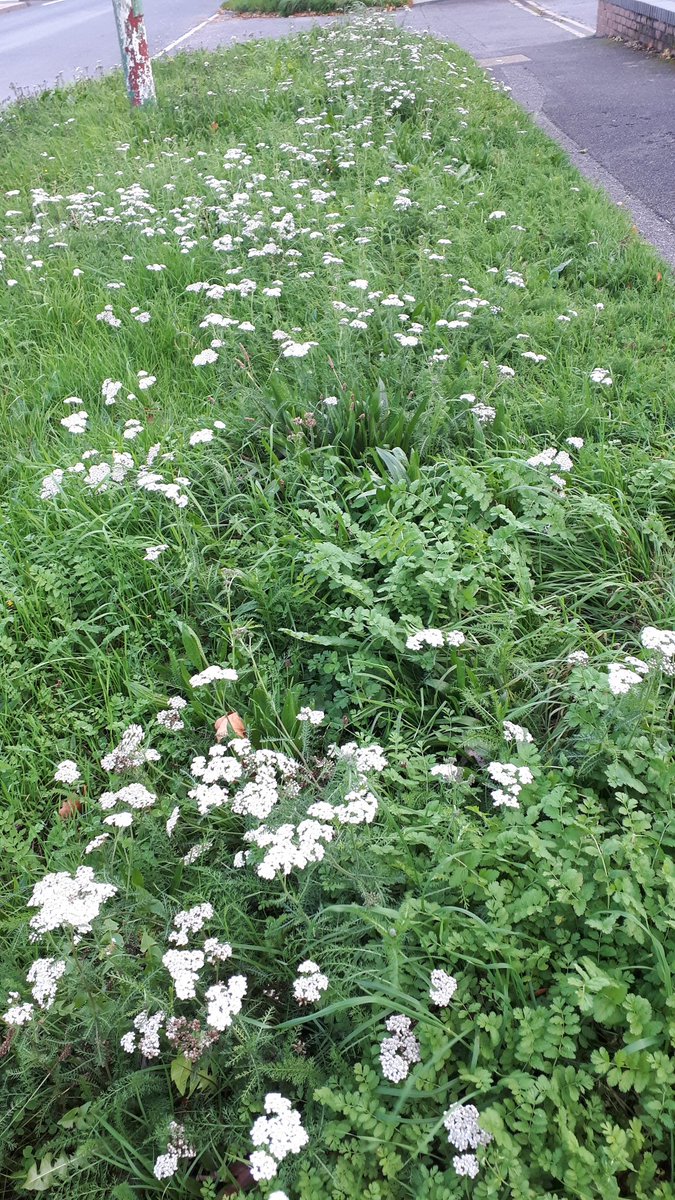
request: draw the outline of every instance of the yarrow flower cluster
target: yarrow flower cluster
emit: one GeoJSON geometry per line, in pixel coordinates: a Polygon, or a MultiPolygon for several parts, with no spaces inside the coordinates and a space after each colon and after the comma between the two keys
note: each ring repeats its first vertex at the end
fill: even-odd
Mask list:
{"type": "Polygon", "coordinates": [[[147,1011],[143,1011],[135,1017],[133,1024],[135,1028],[126,1034],[120,1039],[120,1046],[128,1053],[133,1053],[135,1049],[139,1048],[142,1054],[149,1059],[157,1058],[160,1054],[159,1032],[165,1020],[165,1014],[161,1011],[150,1017],[147,1011]]]}
{"type": "Polygon", "coordinates": [[[453,760],[452,762],[435,764],[430,769],[430,776],[437,777],[443,779],[447,782],[459,782],[463,776],[463,770],[453,760]]]}
{"type": "Polygon", "coordinates": [[[436,969],[431,972],[430,989],[429,995],[432,1003],[440,1007],[447,1007],[450,1003],[457,989],[458,984],[456,979],[441,969],[436,969]]]}
{"type": "Polygon", "coordinates": [[[121,774],[129,770],[137,769],[148,762],[159,760],[160,756],[156,750],[140,748],[146,734],[140,725],[132,724],[126,729],[118,746],[101,760],[101,767],[110,773],[121,774]]]}
{"type": "Polygon", "coordinates": [[[531,744],[534,740],[531,733],[524,727],[513,723],[504,719],[503,724],[504,737],[507,742],[514,742],[517,744],[531,744]]]}
{"type": "Polygon", "coordinates": [[[169,973],[173,981],[177,997],[182,1000],[190,999],[196,997],[196,987],[199,977],[199,973],[204,966],[205,958],[203,950],[179,950],[173,949],[168,951],[163,955],[162,962],[169,973]]]}
{"type": "Polygon", "coordinates": [[[224,668],[218,665],[214,665],[204,669],[203,671],[191,677],[190,681],[190,686],[194,688],[205,686],[213,682],[220,681],[235,681],[239,678],[236,670],[229,668],[224,668]]]}
{"type": "Polygon", "coordinates": [[[211,809],[227,805],[237,814],[256,818],[261,821],[268,817],[283,795],[292,796],[297,793],[296,776],[300,766],[296,761],[279,752],[267,749],[253,750],[250,741],[244,737],[230,740],[229,747],[233,753],[228,755],[224,746],[218,743],[210,748],[208,758],[199,755],[191,764],[191,773],[200,783],[188,793],[190,798],[196,800],[200,815],[206,815],[211,809]],[[241,782],[247,776],[246,780],[232,795],[226,785],[241,782]]]}
{"type": "Polygon", "coordinates": [[[325,844],[333,840],[334,833],[331,827],[316,820],[308,819],[297,824],[285,823],[273,830],[263,824],[245,833],[243,840],[264,850],[263,859],[256,864],[256,871],[259,877],[270,880],[279,874],[288,875],[294,869],[303,869],[311,863],[321,861],[325,854],[325,844]]]}
{"type": "Polygon", "coordinates": [[[379,1054],[382,1073],[385,1078],[397,1083],[406,1079],[413,1064],[420,1061],[420,1046],[412,1031],[412,1021],[404,1015],[394,1015],[386,1020],[386,1028],[393,1036],[382,1040],[380,1047],[379,1054]]]}
{"type": "Polygon", "coordinates": [[[453,1158],[453,1166],[458,1175],[475,1178],[479,1170],[479,1163],[475,1154],[466,1154],[466,1150],[475,1150],[482,1146],[487,1146],[492,1140],[492,1135],[482,1129],[479,1124],[479,1111],[473,1104],[465,1105],[454,1105],[444,1116],[443,1123],[447,1132],[448,1142],[461,1153],[453,1158]]]}
{"type": "Polygon", "coordinates": [[[252,1176],[257,1181],[273,1179],[276,1175],[280,1164],[291,1154],[298,1154],[308,1143],[309,1137],[302,1125],[300,1115],[292,1106],[290,1101],[278,1093],[270,1093],[265,1097],[264,1106],[265,1116],[258,1117],[253,1125],[250,1133],[251,1141],[256,1148],[250,1157],[249,1163],[252,1176]]]}
{"type": "Polygon", "coordinates": [[[72,760],[65,760],[58,764],[54,776],[54,781],[66,784],[72,784],[76,782],[80,779],[80,772],[76,763],[72,760]]]}
{"type": "Polygon", "coordinates": [[[157,713],[155,722],[164,728],[174,732],[184,729],[184,722],[180,714],[187,705],[187,701],[181,697],[177,696],[171,698],[168,703],[168,708],[157,713]]]}
{"type": "Polygon", "coordinates": [[[518,798],[523,786],[533,782],[534,778],[532,772],[528,767],[510,763],[492,762],[488,765],[488,772],[492,780],[501,786],[490,793],[495,807],[502,807],[519,808],[518,798]]]}
{"type": "Polygon", "coordinates": [[[37,959],[29,969],[26,982],[32,985],[32,993],[35,1001],[41,1008],[49,1009],[53,1003],[56,995],[58,981],[66,971],[66,961],[52,958],[37,959]]]}
{"type": "Polygon", "coordinates": [[[105,811],[114,807],[119,804],[123,805],[135,810],[142,810],[152,807],[157,799],[156,794],[151,792],[143,785],[139,783],[132,783],[122,787],[116,792],[108,791],[103,793],[99,800],[100,807],[105,811]]]}
{"type": "Polygon", "coordinates": [[[153,1169],[155,1177],[160,1180],[172,1177],[178,1169],[179,1160],[183,1158],[195,1158],[197,1151],[186,1139],[183,1127],[175,1122],[171,1122],[169,1127],[170,1137],[165,1154],[158,1156],[153,1169]]]}
{"type": "Polygon", "coordinates": [[[658,667],[668,676],[675,676],[675,630],[661,629],[651,626],[647,626],[641,631],[640,639],[643,646],[656,654],[658,667]]]}
{"type": "Polygon", "coordinates": [[[206,1018],[208,1026],[213,1029],[221,1032],[231,1025],[234,1017],[241,1011],[243,998],[247,990],[247,978],[242,975],[234,975],[225,983],[217,983],[206,990],[205,997],[207,1004],[207,1013],[206,1018]]]}
{"type": "Polygon", "coordinates": [[[188,910],[181,911],[176,914],[173,921],[174,928],[169,935],[169,941],[179,946],[188,945],[189,935],[200,931],[206,922],[213,917],[213,906],[207,902],[195,906],[188,910]]]}
{"type": "Polygon", "coordinates": [[[64,872],[50,873],[35,885],[27,906],[40,910],[30,919],[31,941],[35,941],[43,934],[61,928],[71,930],[80,935],[90,932],[94,920],[105,902],[118,892],[114,885],[96,882],[92,867],[79,866],[74,875],[64,872]]]}
{"type": "Polygon", "coordinates": [[[439,629],[424,629],[408,636],[406,643],[406,648],[415,651],[422,650],[426,646],[437,648],[447,645],[453,647],[459,647],[465,643],[465,635],[459,631],[444,632],[439,629]]]}
{"type": "Polygon", "coordinates": [[[297,715],[298,722],[306,722],[313,726],[318,726],[323,722],[325,715],[324,711],[320,710],[314,710],[306,706],[301,708],[297,715]]]}
{"type": "Polygon", "coordinates": [[[308,807],[308,815],[321,820],[336,820],[343,824],[355,825],[372,823],[377,813],[378,807],[377,797],[370,791],[366,787],[350,791],[345,795],[343,803],[334,804],[324,801],[315,802],[308,807]]]}
{"type": "Polygon", "coordinates": [[[604,385],[605,386],[612,386],[612,378],[609,371],[606,369],[597,367],[592,370],[589,377],[592,382],[604,385]]]}
{"type": "Polygon", "coordinates": [[[649,669],[647,665],[629,656],[627,660],[631,662],[631,667],[615,662],[608,664],[607,671],[607,680],[610,691],[616,696],[625,695],[642,682],[649,669]]]}
{"type": "Polygon", "coordinates": [[[298,976],[293,984],[293,991],[295,999],[302,1005],[319,1001],[323,992],[328,988],[329,982],[328,977],[322,973],[318,965],[311,960],[306,960],[298,965],[298,976]]]}

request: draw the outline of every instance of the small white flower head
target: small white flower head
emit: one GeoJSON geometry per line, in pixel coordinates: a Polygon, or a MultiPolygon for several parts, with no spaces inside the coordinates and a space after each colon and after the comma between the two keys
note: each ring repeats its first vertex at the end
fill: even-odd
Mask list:
{"type": "Polygon", "coordinates": [[[181,716],[181,711],[187,707],[187,701],[181,697],[177,696],[170,699],[168,708],[159,712],[156,717],[156,722],[163,728],[173,731],[181,731],[184,727],[184,723],[181,716]]]}
{"type": "Polygon", "coordinates": [[[207,348],[195,355],[192,361],[194,366],[201,367],[215,363],[218,359],[218,354],[213,349],[207,348]]]}
{"type": "Polygon", "coordinates": [[[675,630],[665,629],[661,630],[652,626],[647,626],[641,632],[640,639],[643,646],[654,653],[657,657],[657,664],[665,674],[671,676],[675,675],[675,630]]]}
{"type": "Polygon", "coordinates": [[[491,424],[496,418],[496,409],[479,401],[471,407],[471,411],[477,419],[480,425],[484,425],[491,424]]]}
{"type": "Polygon", "coordinates": [[[179,1162],[178,1154],[173,1149],[169,1149],[165,1154],[159,1156],[154,1164],[153,1173],[158,1180],[170,1178],[175,1174],[178,1168],[179,1162]]]}
{"type": "Polygon", "coordinates": [[[436,969],[431,972],[430,989],[429,995],[432,1003],[440,1007],[447,1007],[450,1003],[457,989],[457,980],[442,969],[436,969]]]}
{"type": "Polygon", "coordinates": [[[532,744],[534,740],[531,734],[526,728],[504,719],[503,724],[504,737],[507,742],[514,742],[517,744],[532,744]]]}
{"type": "Polygon", "coordinates": [[[306,722],[313,726],[318,726],[323,722],[325,715],[324,711],[320,710],[314,710],[309,707],[305,706],[300,709],[297,715],[298,722],[306,722]]]}
{"type": "Polygon", "coordinates": [[[439,648],[446,645],[456,648],[465,643],[465,635],[459,631],[444,632],[438,629],[431,628],[418,631],[408,636],[406,643],[406,648],[415,651],[422,650],[426,647],[439,648]]]}
{"type": "Polygon", "coordinates": [[[65,760],[58,764],[54,776],[54,781],[66,784],[74,784],[81,778],[79,769],[76,763],[72,760],[65,760]]]}
{"type": "Polygon", "coordinates": [[[70,414],[60,420],[61,425],[68,430],[71,434],[80,435],[86,431],[87,425],[88,414],[84,409],[70,414]]]}
{"type": "Polygon", "coordinates": [[[121,381],[115,381],[107,377],[103,383],[101,389],[101,393],[107,406],[113,405],[116,401],[117,396],[123,386],[121,381]]]}
{"type": "Polygon", "coordinates": [[[110,833],[104,833],[99,835],[90,841],[85,848],[84,853],[86,857],[100,848],[110,837],[110,833]]]}
{"type": "Polygon", "coordinates": [[[37,959],[29,969],[27,976],[27,983],[31,984],[33,997],[36,1003],[43,1009],[49,1009],[53,1003],[56,995],[57,983],[66,970],[66,961],[52,958],[37,959]]]}
{"type": "Polygon", "coordinates": [[[329,983],[328,977],[320,971],[319,965],[311,960],[307,960],[298,965],[298,976],[292,985],[295,999],[302,1005],[319,1001],[323,992],[327,990],[329,983]]]}
{"type": "Polygon", "coordinates": [[[143,370],[142,370],[137,373],[139,391],[149,390],[153,386],[156,381],[156,377],[143,370]]]}
{"type": "Polygon", "coordinates": [[[251,1174],[254,1180],[259,1181],[268,1181],[272,1179],[276,1176],[278,1169],[278,1165],[275,1159],[265,1151],[255,1151],[250,1155],[249,1164],[251,1174]]]}
{"type": "Polygon", "coordinates": [[[238,678],[238,672],[230,668],[224,668],[218,665],[214,665],[208,667],[201,672],[191,677],[189,682],[191,687],[195,688],[208,685],[213,682],[220,681],[236,681],[238,678]]]}
{"type": "Polygon", "coordinates": [[[568,437],[566,440],[566,444],[570,445],[574,449],[579,450],[583,448],[584,444],[584,439],[580,437],[568,437]]]}
{"type": "Polygon", "coordinates": [[[242,975],[234,975],[225,983],[217,983],[206,990],[205,997],[207,1003],[206,1024],[212,1029],[222,1032],[231,1025],[234,1018],[241,1010],[244,997],[247,991],[247,978],[242,975]]]}
{"type": "Polygon", "coordinates": [[[148,546],[145,551],[144,557],[144,561],[156,561],[168,548],[168,544],[160,544],[153,546],[148,546]]]}
{"type": "Polygon", "coordinates": [[[502,807],[519,808],[519,802],[518,798],[523,786],[533,782],[534,776],[528,767],[510,763],[492,762],[488,766],[488,772],[492,780],[501,786],[490,793],[495,807],[502,807]]]}
{"type": "Polygon", "coordinates": [[[479,1146],[487,1146],[492,1140],[492,1135],[480,1128],[478,1110],[473,1104],[465,1105],[458,1104],[452,1107],[444,1116],[443,1121],[448,1137],[448,1142],[462,1153],[468,1149],[476,1150],[479,1146]]]}
{"type": "MultiPolygon", "coordinates": [[[[34,1006],[28,1002],[19,1004],[15,1004],[7,1009],[2,1018],[10,1027],[19,1027],[25,1025],[31,1020],[34,1010],[34,1006]]],[[[14,992],[10,998],[18,998],[18,994],[14,992]]]]}
{"type": "Polygon", "coordinates": [[[169,1126],[170,1139],[165,1154],[158,1156],[153,1169],[155,1177],[159,1180],[170,1178],[176,1173],[181,1158],[194,1158],[197,1152],[194,1146],[187,1141],[183,1126],[173,1120],[169,1126]]]}
{"type": "Polygon", "coordinates": [[[194,446],[203,443],[208,443],[212,441],[214,436],[213,430],[209,428],[205,428],[196,431],[191,434],[189,441],[190,446],[194,446]]]}
{"type": "Polygon", "coordinates": [[[588,653],[582,650],[576,650],[578,651],[573,651],[566,657],[566,662],[571,665],[586,665],[589,661],[589,657],[588,653]]]}
{"type": "Polygon", "coordinates": [[[145,735],[141,725],[131,724],[125,731],[118,746],[101,760],[101,765],[103,769],[111,773],[120,774],[126,771],[138,768],[149,761],[156,761],[159,757],[156,751],[140,749],[145,735]]]}
{"type": "Polygon", "coordinates": [[[286,1193],[282,1191],[277,1189],[268,1196],[268,1200],[288,1200],[288,1197],[286,1193]]]}
{"type": "Polygon", "coordinates": [[[149,1059],[159,1057],[160,1051],[159,1032],[165,1020],[165,1013],[161,1011],[151,1017],[146,1010],[137,1015],[134,1021],[134,1029],[125,1034],[120,1040],[121,1047],[128,1053],[132,1053],[138,1046],[145,1057],[149,1059]]]}
{"type": "Polygon", "coordinates": [[[386,1028],[393,1036],[385,1039],[381,1042],[379,1054],[382,1073],[385,1078],[393,1082],[401,1082],[406,1079],[413,1064],[420,1061],[420,1046],[412,1031],[412,1021],[404,1015],[395,1015],[386,1020],[386,1028]]]}
{"type": "Polygon", "coordinates": [[[175,806],[166,823],[166,832],[169,839],[172,835],[180,815],[180,807],[175,806]]]}
{"type": "Polygon", "coordinates": [[[109,826],[122,829],[130,827],[133,823],[133,813],[126,811],[111,814],[103,819],[103,823],[109,826]]]}
{"type": "Polygon", "coordinates": [[[207,921],[213,917],[213,908],[209,901],[192,907],[188,910],[181,911],[176,914],[173,921],[174,929],[169,935],[169,941],[180,946],[188,945],[189,935],[199,932],[207,921]]]}
{"type": "MultiPolygon", "coordinates": [[[[151,792],[140,783],[132,783],[121,788],[116,792],[108,791],[103,793],[98,801],[104,812],[120,804],[137,811],[147,809],[153,806],[157,799],[156,794],[151,792]]],[[[115,824],[115,822],[109,821],[108,823],[115,824]]],[[[131,822],[123,822],[127,824],[131,822]]]]}
{"type": "Polygon", "coordinates": [[[79,866],[74,875],[64,872],[49,874],[35,885],[27,906],[39,910],[30,920],[31,940],[36,941],[41,934],[61,928],[83,934],[90,932],[93,921],[106,901],[118,892],[116,886],[97,882],[91,867],[79,866]]]}
{"type": "Polygon", "coordinates": [[[473,1179],[477,1176],[479,1169],[479,1163],[477,1157],[472,1154],[465,1154],[461,1155],[457,1155],[453,1157],[453,1166],[458,1176],[468,1177],[473,1179]]]}
{"type": "Polygon", "coordinates": [[[457,782],[461,780],[463,775],[462,769],[453,762],[434,764],[430,769],[430,776],[440,778],[448,782],[457,782]]]}
{"type": "Polygon", "coordinates": [[[265,1099],[264,1107],[266,1115],[257,1118],[252,1127],[250,1134],[251,1140],[256,1149],[252,1154],[249,1161],[251,1172],[257,1180],[275,1178],[278,1166],[288,1155],[299,1153],[308,1143],[309,1137],[302,1125],[300,1115],[292,1106],[290,1101],[278,1093],[269,1093],[265,1099]]]}
{"type": "Polygon", "coordinates": [[[278,875],[289,875],[293,869],[303,869],[311,863],[321,861],[325,855],[325,844],[333,840],[334,833],[330,826],[313,819],[307,819],[296,825],[292,823],[285,823],[273,830],[263,824],[254,829],[248,830],[244,835],[245,841],[256,845],[264,850],[263,858],[256,864],[256,872],[260,878],[271,880],[278,875]]]}
{"type": "Polygon", "coordinates": [[[607,668],[608,674],[607,679],[609,688],[613,695],[619,696],[627,694],[634,687],[641,683],[643,678],[643,673],[626,667],[619,663],[610,663],[607,668]]]}
{"type": "Polygon", "coordinates": [[[203,950],[185,951],[173,949],[168,951],[163,955],[162,962],[172,978],[177,997],[184,1000],[194,998],[196,994],[196,984],[205,961],[203,950]]]}
{"type": "Polygon", "coordinates": [[[208,963],[212,963],[223,962],[232,957],[232,946],[228,943],[220,943],[217,938],[206,938],[204,944],[204,950],[205,958],[208,963]]]}
{"type": "Polygon", "coordinates": [[[39,495],[41,500],[50,500],[55,498],[61,491],[64,472],[62,468],[56,468],[52,473],[43,478],[39,495]]]}
{"type": "Polygon", "coordinates": [[[606,386],[612,386],[613,381],[609,371],[599,367],[592,370],[589,377],[592,382],[606,386]]]}

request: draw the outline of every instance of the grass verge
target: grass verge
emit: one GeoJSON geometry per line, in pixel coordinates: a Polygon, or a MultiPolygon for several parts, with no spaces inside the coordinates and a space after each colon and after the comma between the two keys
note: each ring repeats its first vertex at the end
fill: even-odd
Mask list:
{"type": "Polygon", "coordinates": [[[130,116],[119,79],[79,85],[0,113],[0,185],[5,201],[0,282],[1,360],[0,764],[2,864],[3,1195],[50,1189],[72,1197],[219,1197],[245,1187],[298,1200],[673,1198],[672,679],[673,623],[673,282],[621,213],[580,178],[550,141],[459,50],[359,21],[291,41],[159,63],[157,111],[130,116]]]}

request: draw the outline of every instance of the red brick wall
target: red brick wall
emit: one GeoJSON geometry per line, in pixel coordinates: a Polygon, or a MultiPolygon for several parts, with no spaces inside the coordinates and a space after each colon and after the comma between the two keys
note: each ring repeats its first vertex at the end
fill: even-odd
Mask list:
{"type": "Polygon", "coordinates": [[[636,12],[607,0],[599,0],[596,32],[598,36],[616,37],[630,43],[636,43],[656,52],[662,52],[666,50],[675,50],[675,14],[664,12],[664,16],[670,17],[672,21],[668,22],[636,12]]]}

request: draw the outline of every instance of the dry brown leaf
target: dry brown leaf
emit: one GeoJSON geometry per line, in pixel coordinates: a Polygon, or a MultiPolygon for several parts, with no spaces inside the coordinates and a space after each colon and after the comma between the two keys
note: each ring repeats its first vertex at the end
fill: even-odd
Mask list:
{"type": "Polygon", "coordinates": [[[77,796],[71,796],[62,804],[58,811],[59,817],[63,820],[69,819],[77,815],[82,809],[82,802],[77,796]]]}
{"type": "Polygon", "coordinates": [[[213,723],[216,731],[216,741],[222,741],[225,737],[246,738],[246,730],[242,719],[237,712],[232,712],[219,718],[213,723]]]}

